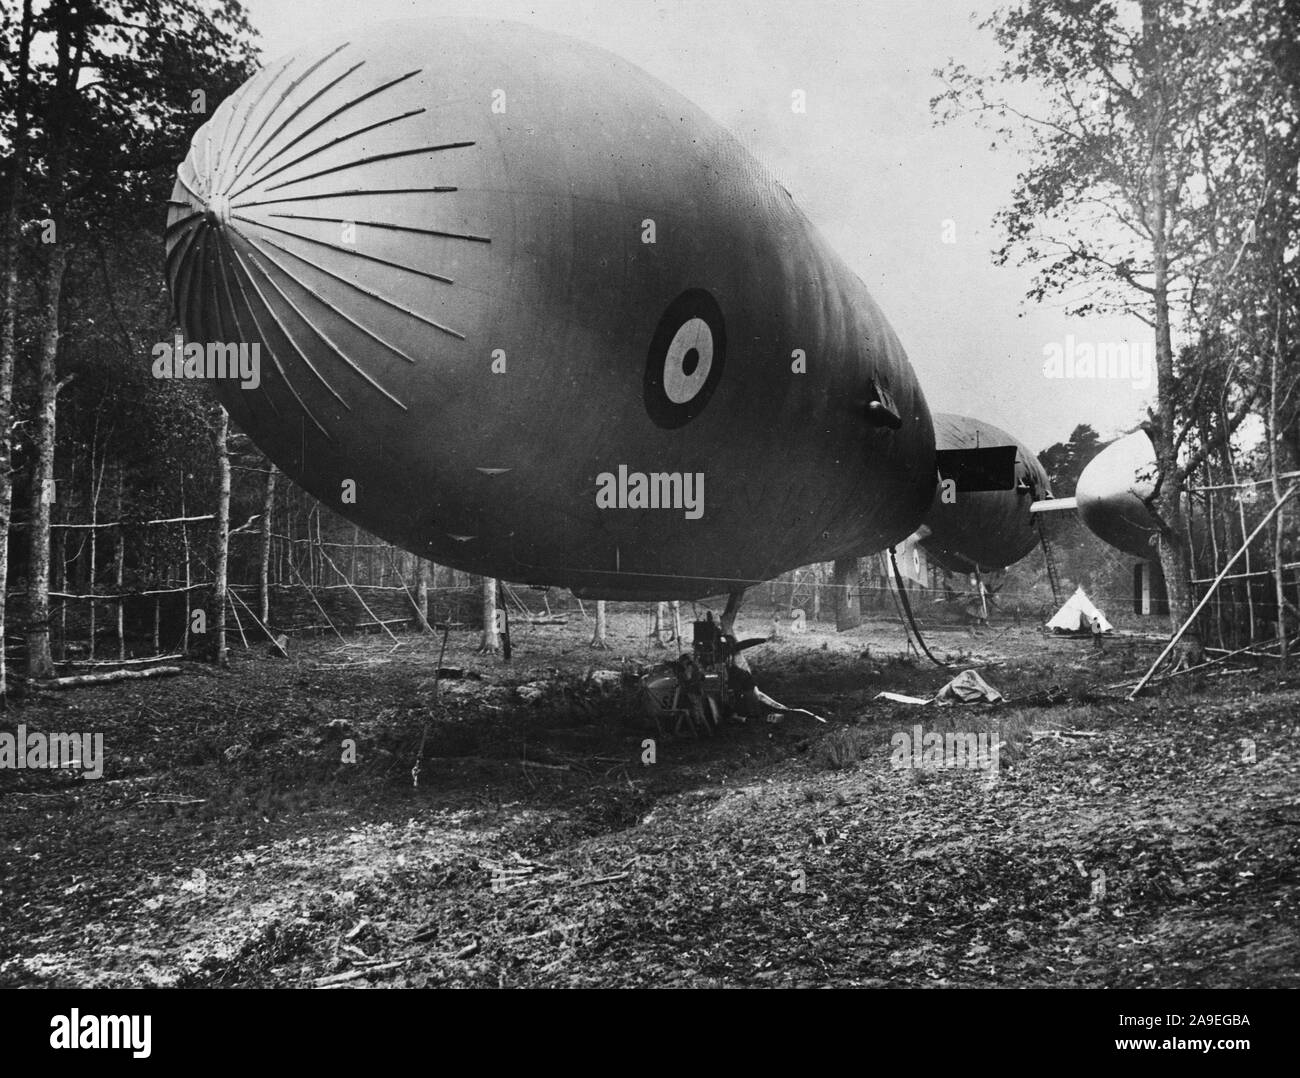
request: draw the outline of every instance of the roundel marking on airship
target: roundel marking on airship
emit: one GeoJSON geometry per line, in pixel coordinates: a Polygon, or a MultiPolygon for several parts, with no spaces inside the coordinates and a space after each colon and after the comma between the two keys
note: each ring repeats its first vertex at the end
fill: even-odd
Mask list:
{"type": "Polygon", "coordinates": [[[650,345],[644,381],[644,397],[647,413],[658,426],[671,429],[683,426],[702,412],[721,378],[725,359],[726,343],[725,325],[720,307],[709,293],[700,289],[691,289],[678,296],[668,307],[661,318],[650,345]]]}
{"type": "Polygon", "coordinates": [[[712,331],[703,319],[696,317],[681,325],[669,345],[664,362],[663,385],[665,394],[673,404],[685,404],[696,397],[705,384],[712,366],[713,350],[712,331]]]}

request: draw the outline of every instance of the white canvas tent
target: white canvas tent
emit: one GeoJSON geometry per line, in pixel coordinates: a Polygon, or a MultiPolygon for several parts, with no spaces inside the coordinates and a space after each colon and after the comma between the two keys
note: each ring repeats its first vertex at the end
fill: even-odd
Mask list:
{"type": "Polygon", "coordinates": [[[1100,618],[1102,631],[1109,632],[1113,627],[1101,612],[1088,598],[1081,585],[1046,625],[1049,629],[1065,632],[1091,632],[1094,618],[1100,618]]]}

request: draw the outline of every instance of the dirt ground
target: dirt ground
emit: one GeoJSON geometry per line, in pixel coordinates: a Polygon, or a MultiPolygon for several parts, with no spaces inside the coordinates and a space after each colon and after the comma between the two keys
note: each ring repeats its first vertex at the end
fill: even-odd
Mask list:
{"type": "MultiPolygon", "coordinates": [[[[467,672],[433,689],[440,637],[412,635],[294,643],[288,660],[236,650],[229,671],[189,663],[181,676],[31,696],[0,715],[0,731],[103,732],[107,764],[98,781],[49,770],[0,770],[0,984],[11,986],[791,986],[1297,986],[1300,982],[1300,675],[1225,666],[1163,682],[1131,704],[1114,685],[1135,681],[1158,649],[1150,639],[1126,634],[1095,653],[1090,640],[1051,637],[1031,625],[931,631],[930,648],[953,663],[950,673],[905,653],[901,628],[883,621],[840,635],[823,626],[747,652],[762,690],[827,718],[755,718],[703,739],[657,731],[635,694],[635,674],[667,654],[647,641],[645,617],[615,617],[608,652],[590,649],[591,623],[515,627],[513,660],[476,654],[477,634],[452,633],[442,665],[467,672]],[[998,769],[895,767],[892,737],[921,725],[925,732],[990,732],[1001,746],[998,769]],[[1008,698],[1001,705],[917,706],[874,699],[881,690],[931,697],[953,673],[972,667],[1008,698]]],[[[742,616],[738,635],[766,635],[768,624],[742,616]]]]}

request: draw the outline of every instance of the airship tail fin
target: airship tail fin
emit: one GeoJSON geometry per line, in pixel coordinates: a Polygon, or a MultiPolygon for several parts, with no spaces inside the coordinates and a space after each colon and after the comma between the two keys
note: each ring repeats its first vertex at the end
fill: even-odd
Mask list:
{"type": "Polygon", "coordinates": [[[1037,513],[1066,510],[1073,510],[1077,508],[1077,502],[1075,496],[1065,498],[1054,498],[1034,501],[1029,507],[1031,513],[1037,513]]]}

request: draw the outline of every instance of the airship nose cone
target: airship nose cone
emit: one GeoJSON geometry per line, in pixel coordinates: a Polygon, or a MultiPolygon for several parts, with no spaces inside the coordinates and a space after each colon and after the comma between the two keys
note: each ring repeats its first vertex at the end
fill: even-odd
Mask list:
{"type": "Polygon", "coordinates": [[[210,226],[223,227],[230,223],[230,204],[229,199],[225,194],[217,193],[208,197],[204,205],[204,213],[205,219],[210,226]]]}
{"type": "Polygon", "coordinates": [[[328,443],[348,462],[374,446],[377,432],[394,444],[410,416],[436,416],[466,355],[466,338],[481,325],[501,283],[490,277],[489,231],[478,133],[466,130],[483,122],[452,86],[434,85],[431,74],[403,49],[338,40],[303,50],[263,69],[221,105],[194,138],[169,201],[165,268],[176,317],[188,341],[203,345],[205,355],[234,344],[260,365],[256,378],[213,377],[211,361],[203,374],[238,424],[257,433],[267,452],[297,458],[296,475],[328,443]],[[451,98],[455,104],[432,107],[433,98],[451,98]]]}
{"type": "Polygon", "coordinates": [[[1154,492],[1157,469],[1153,445],[1145,431],[1139,430],[1114,442],[1095,457],[1080,474],[1076,487],[1077,508],[1082,521],[1100,539],[1135,557],[1150,558],[1157,555],[1158,524],[1147,508],[1146,501],[1154,492]]]}

